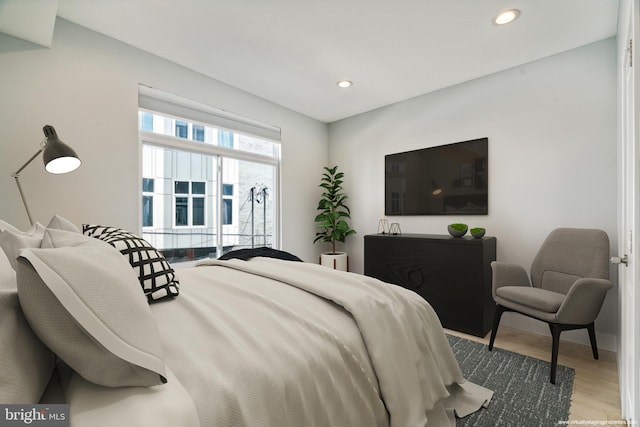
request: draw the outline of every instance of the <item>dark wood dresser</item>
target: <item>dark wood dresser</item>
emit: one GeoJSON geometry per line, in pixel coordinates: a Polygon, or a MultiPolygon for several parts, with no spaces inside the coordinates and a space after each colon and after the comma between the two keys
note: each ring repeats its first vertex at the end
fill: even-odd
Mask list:
{"type": "Polygon", "coordinates": [[[454,238],[448,235],[405,234],[399,235],[377,234],[365,236],[364,274],[369,276],[413,290],[430,303],[440,318],[443,327],[483,337],[491,330],[495,308],[495,304],[491,295],[491,270],[490,263],[496,259],[496,240],[493,236],[477,239],[470,237],[454,238]]]}

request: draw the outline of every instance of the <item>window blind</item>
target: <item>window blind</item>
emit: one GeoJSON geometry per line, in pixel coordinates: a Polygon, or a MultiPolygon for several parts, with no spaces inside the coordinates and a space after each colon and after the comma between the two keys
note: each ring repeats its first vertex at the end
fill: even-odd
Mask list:
{"type": "Polygon", "coordinates": [[[217,127],[279,142],[281,141],[281,131],[279,127],[263,123],[217,108],[154,88],[139,84],[139,107],[150,110],[211,125],[217,127]]]}

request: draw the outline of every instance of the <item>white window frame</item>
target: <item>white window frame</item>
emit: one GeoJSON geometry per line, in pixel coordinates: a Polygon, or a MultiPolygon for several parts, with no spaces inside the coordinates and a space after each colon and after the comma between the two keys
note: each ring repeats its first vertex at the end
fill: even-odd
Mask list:
{"type": "Polygon", "coordinates": [[[206,191],[207,185],[206,181],[193,180],[173,179],[172,186],[173,184],[173,200],[172,211],[173,228],[207,228],[207,216],[206,191]],[[204,215],[205,223],[201,225],[193,225],[193,199],[197,199],[195,198],[205,200],[204,207],[204,215]],[[179,225],[176,223],[177,205],[177,198],[187,198],[187,225],[179,225]],[[205,194],[193,194],[192,189],[192,182],[204,183],[205,187],[205,194]],[[184,182],[188,183],[188,193],[176,193],[175,188],[176,182],[184,182]]]}
{"type": "MultiPolygon", "coordinates": [[[[217,160],[216,176],[215,181],[217,186],[216,193],[219,195],[214,202],[214,207],[216,212],[217,224],[210,224],[218,230],[216,234],[218,253],[222,253],[223,243],[223,228],[221,216],[222,202],[223,168],[223,158],[234,159],[266,164],[274,167],[274,187],[277,191],[276,199],[274,205],[274,212],[272,246],[276,249],[281,248],[281,174],[280,145],[279,141],[274,141],[264,137],[259,137],[265,140],[274,142],[274,156],[268,156],[235,149],[208,144],[147,131],[139,130],[139,140],[140,170],[142,170],[142,147],[146,145],[212,156],[217,160]]],[[[175,200],[174,198],[172,220],[175,226],[175,200]]],[[[141,231],[142,224],[141,212],[139,210],[138,215],[141,231]]],[[[163,112],[154,112],[167,117],[172,117],[163,112]]],[[[138,110],[154,113],[153,111],[140,108],[138,110]]],[[[175,228],[187,228],[184,226],[178,226],[175,228]]],[[[142,194],[141,187],[138,194],[142,194]]],[[[142,179],[138,182],[142,185],[142,179]]],[[[196,226],[200,229],[205,227],[196,226]]],[[[239,133],[234,131],[230,132],[239,133]]]]}

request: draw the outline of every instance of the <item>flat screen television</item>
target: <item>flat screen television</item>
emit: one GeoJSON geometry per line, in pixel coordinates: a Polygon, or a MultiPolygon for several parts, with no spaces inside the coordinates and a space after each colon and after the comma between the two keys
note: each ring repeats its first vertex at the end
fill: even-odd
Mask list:
{"type": "Polygon", "coordinates": [[[455,143],[393,154],[385,155],[385,216],[403,215],[488,215],[488,137],[455,143]]]}

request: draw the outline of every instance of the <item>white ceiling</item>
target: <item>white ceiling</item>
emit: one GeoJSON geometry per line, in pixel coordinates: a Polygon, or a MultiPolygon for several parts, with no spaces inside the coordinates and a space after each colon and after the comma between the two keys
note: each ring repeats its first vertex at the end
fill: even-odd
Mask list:
{"type": "Polygon", "coordinates": [[[190,68],[208,76],[324,122],[330,122],[463,82],[613,36],[617,30],[618,0],[259,0],[58,0],[58,16],[190,68]],[[520,19],[506,26],[495,26],[491,20],[498,12],[510,8],[521,9],[520,19]],[[340,90],[336,85],[338,79],[352,79],[354,87],[340,90]]]}

